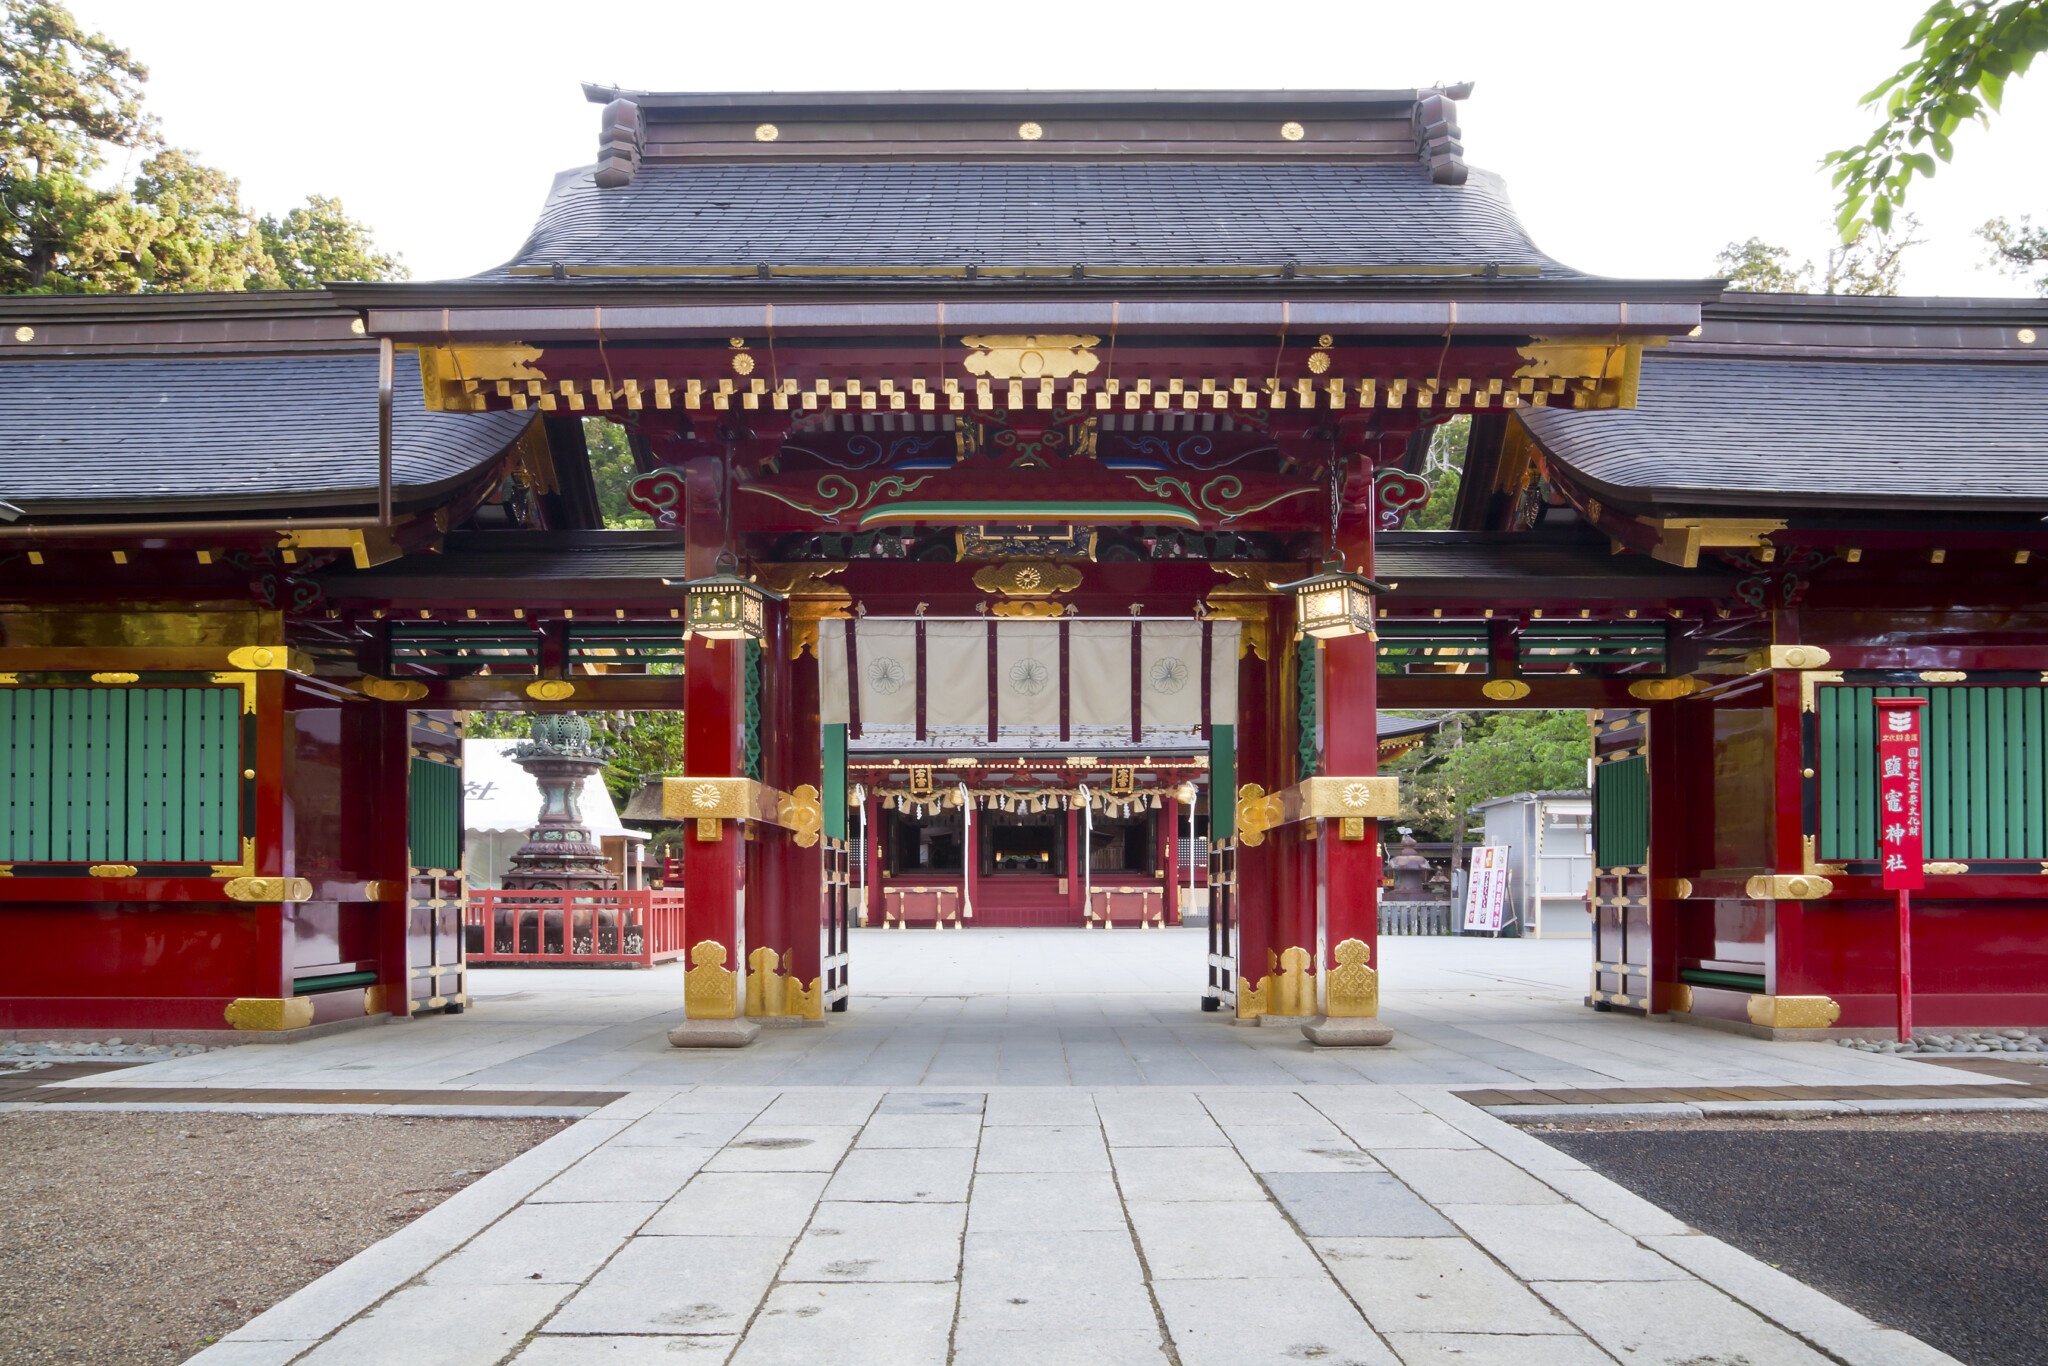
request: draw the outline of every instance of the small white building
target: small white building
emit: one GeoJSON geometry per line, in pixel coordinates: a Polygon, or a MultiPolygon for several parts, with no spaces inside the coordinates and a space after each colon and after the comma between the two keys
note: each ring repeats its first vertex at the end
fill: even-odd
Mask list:
{"type": "MultiPolygon", "coordinates": [[[[514,738],[463,740],[465,863],[470,888],[501,888],[512,857],[524,843],[541,810],[542,794],[537,781],[514,761],[510,753],[525,741],[514,738]]],[[[623,826],[601,773],[587,777],[579,804],[586,825],[605,851],[626,889],[646,886],[641,850],[650,835],[623,826]]]]}
{"type": "Polygon", "coordinates": [[[1587,892],[1593,868],[1591,793],[1585,790],[1545,790],[1502,797],[1468,808],[1484,816],[1483,844],[1508,847],[1508,909],[1526,936],[1544,938],[1590,938],[1592,925],[1587,892]]]}

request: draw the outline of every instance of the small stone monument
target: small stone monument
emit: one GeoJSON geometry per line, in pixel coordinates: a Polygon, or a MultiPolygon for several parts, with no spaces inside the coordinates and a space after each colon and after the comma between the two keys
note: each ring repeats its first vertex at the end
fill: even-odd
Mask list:
{"type": "Polygon", "coordinates": [[[504,884],[508,890],[610,891],[619,889],[621,881],[586,825],[580,805],[585,782],[611,759],[611,751],[593,742],[589,721],[574,712],[534,716],[530,740],[512,750],[513,761],[534,777],[542,792],[542,808],[525,844],[512,856],[504,884]]]}

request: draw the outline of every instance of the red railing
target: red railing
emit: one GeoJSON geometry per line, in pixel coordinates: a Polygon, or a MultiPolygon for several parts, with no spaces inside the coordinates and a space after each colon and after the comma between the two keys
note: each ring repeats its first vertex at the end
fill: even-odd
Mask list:
{"type": "Polygon", "coordinates": [[[481,889],[470,892],[464,913],[467,958],[472,964],[525,963],[568,965],[620,963],[646,967],[683,956],[686,946],[682,890],[584,891],[567,892],[481,889]]]}

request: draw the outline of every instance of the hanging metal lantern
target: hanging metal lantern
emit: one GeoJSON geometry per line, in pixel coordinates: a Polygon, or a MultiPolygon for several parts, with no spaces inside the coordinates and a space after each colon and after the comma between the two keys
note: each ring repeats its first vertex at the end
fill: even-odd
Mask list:
{"type": "Polygon", "coordinates": [[[714,640],[739,640],[760,641],[765,635],[766,604],[771,598],[780,601],[780,597],[737,575],[737,561],[729,554],[721,554],[710,577],[685,581],[685,627],[690,633],[714,640]]]}
{"type": "Polygon", "coordinates": [[[1341,563],[1327,563],[1319,574],[1291,583],[1274,585],[1275,591],[1291,591],[1295,598],[1299,628],[1305,635],[1320,639],[1331,639],[1373,633],[1372,595],[1387,591],[1386,586],[1343,569],[1341,563]]]}

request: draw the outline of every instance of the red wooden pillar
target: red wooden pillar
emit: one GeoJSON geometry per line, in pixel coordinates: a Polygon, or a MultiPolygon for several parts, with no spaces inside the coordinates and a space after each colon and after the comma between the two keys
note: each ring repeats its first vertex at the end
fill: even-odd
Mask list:
{"type": "MultiPolygon", "coordinates": [[[[685,992],[688,1018],[734,1018],[743,1011],[746,939],[742,908],[745,867],[743,825],[736,820],[714,818],[689,822],[684,845],[685,917],[692,966],[685,992]]],[[[744,776],[744,641],[690,637],[685,649],[685,704],[684,772],[689,778],[734,778],[744,776]]],[[[688,506],[685,564],[688,578],[710,577],[726,537],[721,508],[723,466],[715,460],[692,461],[687,473],[688,506]]]]}
{"type": "Polygon", "coordinates": [[[1159,813],[1158,865],[1163,875],[1163,920],[1166,925],[1178,925],[1181,918],[1179,872],[1179,839],[1180,804],[1177,796],[1166,795],[1159,813]]]}
{"type": "MultiPolygon", "coordinates": [[[[1364,778],[1377,774],[1377,644],[1371,634],[1334,638],[1321,643],[1318,698],[1321,721],[1321,774],[1335,778],[1364,778]]],[[[1352,939],[1367,946],[1366,965],[1378,970],[1377,932],[1381,863],[1378,823],[1368,816],[1347,836],[1343,820],[1322,819],[1321,879],[1322,885],[1320,976],[1325,980],[1338,962],[1337,948],[1352,939]]],[[[1372,467],[1368,460],[1362,470],[1366,492],[1362,503],[1347,506],[1336,545],[1350,571],[1370,577],[1374,567],[1371,494],[1372,467]]]]}
{"type": "MultiPolygon", "coordinates": [[[[1254,1019],[1265,1013],[1268,989],[1277,966],[1274,914],[1275,832],[1267,832],[1257,845],[1249,842],[1242,821],[1236,825],[1238,845],[1237,1012],[1239,1019],[1254,1019]]],[[[1244,623],[1246,635],[1258,635],[1240,655],[1239,668],[1235,782],[1239,788],[1254,785],[1269,793],[1279,786],[1267,695],[1268,677],[1278,669],[1266,655],[1276,655],[1285,639],[1276,620],[1244,623]]],[[[1215,793],[1215,801],[1237,805],[1238,792],[1215,793]]]]}
{"type": "Polygon", "coordinates": [[[1082,844],[1084,837],[1081,811],[1076,807],[1069,806],[1066,815],[1066,852],[1065,861],[1068,908],[1076,914],[1076,923],[1085,924],[1083,900],[1084,896],[1082,871],[1085,854],[1082,844]]]}
{"type": "MultiPolygon", "coordinates": [[[[1268,832],[1272,908],[1269,920],[1275,974],[1267,992],[1267,1013],[1280,1016],[1311,1016],[1317,1011],[1318,867],[1320,845],[1315,823],[1295,821],[1268,832]]],[[[1274,649],[1281,652],[1267,671],[1266,729],[1271,751],[1269,792],[1285,788],[1307,775],[1302,760],[1302,730],[1298,691],[1301,669],[1313,667],[1314,641],[1295,641],[1296,612],[1291,597],[1272,601],[1274,649]]],[[[1307,738],[1312,753],[1317,740],[1312,728],[1307,738]]]]}
{"type": "MultiPolygon", "coordinates": [[[[689,1018],[730,1018],[739,1013],[745,942],[741,905],[743,830],[739,822],[718,819],[689,823],[683,849],[686,931],[691,944],[692,980],[687,994],[689,1018]],[[725,994],[701,988],[695,972],[712,967],[733,974],[729,1005],[725,994]]],[[[741,693],[744,643],[691,638],[685,651],[685,773],[690,777],[735,777],[743,775],[742,736],[744,721],[741,693]]]]}
{"type": "Polygon", "coordinates": [[[884,901],[880,876],[882,863],[880,849],[883,832],[882,809],[879,796],[870,794],[865,801],[867,835],[864,856],[865,867],[864,884],[863,925],[879,927],[883,922],[884,901]]]}
{"type": "MultiPolygon", "coordinates": [[[[286,710],[287,674],[265,671],[255,675],[255,755],[256,815],[254,825],[254,877],[298,877],[291,777],[291,719],[286,710]]],[[[266,999],[292,1000],[292,946],[287,905],[275,902],[258,902],[249,907],[255,921],[254,980],[242,995],[266,999]]]]}
{"type": "MultiPolygon", "coordinates": [[[[1376,642],[1367,635],[1327,640],[1321,650],[1323,666],[1319,693],[1324,715],[1324,772],[1334,778],[1374,776],[1377,766],[1376,695],[1376,642]]],[[[1335,967],[1337,946],[1355,939],[1367,946],[1366,964],[1376,968],[1378,908],[1381,868],[1378,821],[1367,816],[1349,838],[1341,820],[1323,820],[1322,856],[1324,973],[1335,967]]]]}
{"type": "MultiPolygon", "coordinates": [[[[819,663],[814,650],[797,650],[793,625],[786,610],[778,613],[781,641],[768,652],[782,667],[769,671],[770,697],[778,724],[773,740],[777,754],[775,786],[789,793],[807,787],[822,803],[823,763],[819,663]]],[[[824,896],[824,848],[822,839],[800,846],[792,832],[777,830],[774,835],[782,848],[785,865],[783,914],[787,928],[783,940],[785,973],[806,993],[804,1015],[822,1019],[822,976],[824,896]]]]}

